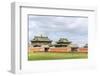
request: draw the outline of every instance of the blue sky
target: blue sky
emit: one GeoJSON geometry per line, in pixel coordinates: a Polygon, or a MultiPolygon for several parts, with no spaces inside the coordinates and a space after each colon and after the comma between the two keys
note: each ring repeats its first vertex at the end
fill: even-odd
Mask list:
{"type": "Polygon", "coordinates": [[[29,41],[33,39],[35,37],[33,36],[38,36],[42,34],[42,35],[47,36],[52,40],[55,42],[56,41],[60,38],[67,38],[70,42],[71,40],[73,44],[77,44],[78,46],[82,46],[88,42],[88,18],[86,17],[77,17],[79,16],[75,17],[73,17],[69,16],[71,17],[65,16],[67,17],[57,16],[40,16],[36,15],[38,16],[33,15],[29,15],[29,41]]]}

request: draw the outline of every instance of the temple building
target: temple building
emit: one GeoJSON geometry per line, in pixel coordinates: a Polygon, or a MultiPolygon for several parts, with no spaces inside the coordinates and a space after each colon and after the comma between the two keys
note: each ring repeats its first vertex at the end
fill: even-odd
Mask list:
{"type": "Polygon", "coordinates": [[[69,40],[65,38],[61,38],[56,42],[55,47],[66,47],[72,42],[69,41],[67,41],[69,40]]]}
{"type": "Polygon", "coordinates": [[[41,35],[42,36],[36,36],[32,39],[34,40],[31,40],[31,43],[33,47],[38,47],[47,46],[47,47],[51,46],[51,42],[52,42],[49,38],[41,35]]]}

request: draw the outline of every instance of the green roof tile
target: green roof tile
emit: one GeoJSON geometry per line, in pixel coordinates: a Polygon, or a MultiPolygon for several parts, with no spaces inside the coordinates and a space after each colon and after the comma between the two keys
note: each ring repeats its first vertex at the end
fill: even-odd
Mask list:
{"type": "Polygon", "coordinates": [[[33,40],[31,41],[51,41],[48,37],[40,36],[35,36],[33,40]]]}

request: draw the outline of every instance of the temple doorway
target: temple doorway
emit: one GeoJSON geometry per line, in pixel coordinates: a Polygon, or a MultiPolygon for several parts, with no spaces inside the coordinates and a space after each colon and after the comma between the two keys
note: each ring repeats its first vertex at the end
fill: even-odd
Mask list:
{"type": "Polygon", "coordinates": [[[77,48],[71,48],[72,53],[73,52],[77,52],[78,51],[77,48]]]}
{"type": "Polygon", "coordinates": [[[49,48],[44,48],[44,51],[47,52],[48,52],[49,48]]]}

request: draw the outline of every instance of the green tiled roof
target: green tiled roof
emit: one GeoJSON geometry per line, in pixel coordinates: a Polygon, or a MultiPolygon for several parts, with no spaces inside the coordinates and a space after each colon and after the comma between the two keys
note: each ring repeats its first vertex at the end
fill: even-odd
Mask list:
{"type": "Polygon", "coordinates": [[[60,38],[58,42],[69,42],[68,39],[64,38],[60,38]]]}
{"type": "Polygon", "coordinates": [[[51,41],[48,37],[40,36],[35,36],[33,40],[31,41],[51,41]]]}

